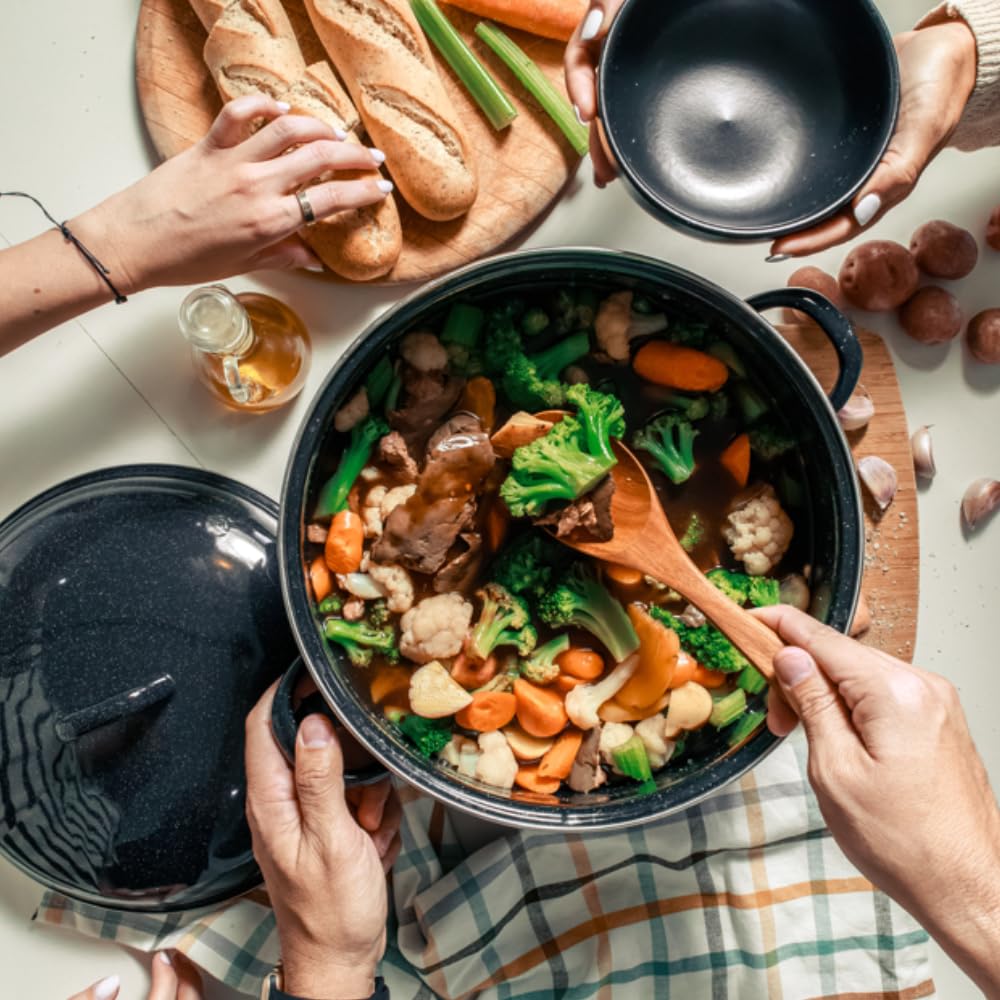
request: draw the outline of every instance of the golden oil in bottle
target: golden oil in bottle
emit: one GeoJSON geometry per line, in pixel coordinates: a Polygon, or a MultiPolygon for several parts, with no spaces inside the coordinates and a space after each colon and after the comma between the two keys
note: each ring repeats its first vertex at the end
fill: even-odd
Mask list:
{"type": "Polygon", "coordinates": [[[234,295],[221,285],[211,285],[193,290],[184,300],[179,311],[179,326],[192,347],[192,361],[199,378],[221,402],[240,411],[264,412],[278,408],[293,399],[303,388],[311,359],[311,344],[308,332],[298,315],[282,302],[268,295],[248,292],[234,295]]]}

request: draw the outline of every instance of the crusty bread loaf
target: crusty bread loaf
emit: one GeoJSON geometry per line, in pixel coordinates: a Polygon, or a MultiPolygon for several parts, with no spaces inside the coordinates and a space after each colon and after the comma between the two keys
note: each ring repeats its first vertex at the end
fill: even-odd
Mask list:
{"type": "MultiPolygon", "coordinates": [[[[287,15],[279,0],[189,0],[209,32],[204,51],[204,59],[224,100],[259,92],[289,103],[293,113],[307,114],[348,133],[348,141],[360,142],[353,131],[360,120],[348,96],[326,62],[306,66],[287,15]]],[[[372,280],[389,272],[398,258],[402,247],[402,230],[395,201],[391,196],[370,207],[342,212],[302,229],[301,234],[328,268],[341,276],[358,281],[372,280]]],[[[338,173],[345,179],[363,174],[338,173]]]]}
{"type": "Polygon", "coordinates": [[[419,213],[432,220],[451,220],[465,213],[474,202],[478,188],[475,162],[456,110],[442,84],[427,41],[411,12],[409,0],[304,0],[315,29],[337,71],[348,88],[370,138],[387,156],[386,166],[404,199],[419,213]]]}

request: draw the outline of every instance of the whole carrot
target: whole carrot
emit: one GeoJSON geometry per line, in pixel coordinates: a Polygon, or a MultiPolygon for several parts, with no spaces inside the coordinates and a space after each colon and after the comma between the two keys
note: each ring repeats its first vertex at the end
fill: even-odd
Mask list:
{"type": "Polygon", "coordinates": [[[530,33],[562,41],[568,41],[575,29],[586,13],[588,5],[587,0],[446,0],[452,6],[530,33]]]}

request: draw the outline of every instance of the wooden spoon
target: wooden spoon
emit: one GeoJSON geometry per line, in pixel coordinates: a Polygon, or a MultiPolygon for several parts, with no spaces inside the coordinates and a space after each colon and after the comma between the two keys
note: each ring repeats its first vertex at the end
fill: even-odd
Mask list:
{"type": "MultiPolygon", "coordinates": [[[[774,632],[721,592],[700,571],[677,540],[646,471],[632,452],[617,439],[611,442],[619,463],[609,472],[615,485],[611,506],[614,534],[611,540],[604,542],[593,541],[585,532],[577,531],[558,540],[589,557],[619,564],[638,571],[674,589],[699,610],[734,643],[768,681],[773,677],[773,658],[784,644],[774,632]]],[[[547,411],[537,416],[557,421],[564,415],[558,411],[547,411]]]]}

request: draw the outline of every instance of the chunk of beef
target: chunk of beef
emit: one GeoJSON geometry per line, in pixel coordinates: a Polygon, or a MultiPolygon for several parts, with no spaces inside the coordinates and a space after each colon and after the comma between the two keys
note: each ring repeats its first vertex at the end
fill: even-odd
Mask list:
{"type": "Polygon", "coordinates": [[[602,542],[610,540],[615,532],[611,512],[611,503],[615,488],[613,479],[608,475],[595,489],[560,509],[537,519],[535,523],[541,526],[555,526],[556,536],[560,538],[570,535],[578,529],[585,531],[593,540],[602,542]]]}
{"type": "Polygon", "coordinates": [[[464,387],[465,380],[444,372],[422,372],[408,365],[403,368],[402,383],[403,406],[386,414],[391,427],[402,435],[413,454],[419,453],[423,448],[428,436],[457,402],[464,387]]]}
{"type": "Polygon", "coordinates": [[[427,444],[426,459],[414,494],[404,503],[394,509],[385,522],[382,536],[372,550],[373,559],[381,563],[396,563],[417,573],[434,574],[443,566],[458,535],[470,525],[475,517],[477,492],[494,466],[495,458],[489,439],[478,418],[471,414],[461,413],[452,417],[434,432],[427,444]]]}
{"type": "Polygon", "coordinates": [[[314,523],[310,523],[306,529],[306,537],[307,541],[315,544],[324,545],[326,541],[328,533],[328,528],[322,524],[314,523]]]}
{"type": "Polygon", "coordinates": [[[569,787],[577,792],[586,793],[596,789],[606,782],[607,778],[600,761],[599,746],[602,726],[598,725],[585,734],[572,767],[568,780],[569,787]]]}
{"type": "Polygon", "coordinates": [[[482,564],[484,556],[481,536],[474,532],[461,532],[458,537],[458,542],[464,545],[465,549],[448,560],[434,576],[433,587],[436,592],[441,593],[452,591],[464,592],[471,588],[482,564]]]}
{"type": "Polygon", "coordinates": [[[419,472],[417,464],[409,450],[405,440],[398,431],[392,431],[380,439],[378,446],[377,457],[380,462],[391,469],[398,478],[406,482],[413,482],[418,478],[419,472]]]}

